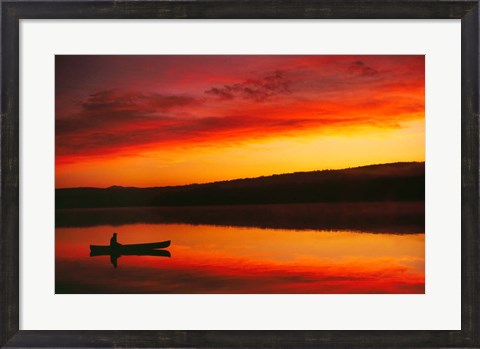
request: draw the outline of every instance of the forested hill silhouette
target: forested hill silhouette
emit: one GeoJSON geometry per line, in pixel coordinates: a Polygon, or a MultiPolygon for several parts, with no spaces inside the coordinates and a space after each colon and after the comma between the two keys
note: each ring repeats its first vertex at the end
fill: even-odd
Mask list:
{"type": "Polygon", "coordinates": [[[202,184],[194,184],[182,186],[142,188],[113,186],[105,189],[99,188],[72,188],[56,189],[56,208],[138,207],[143,206],[185,206],[208,205],[257,204],[331,202],[388,201],[423,201],[425,193],[425,162],[405,162],[365,166],[338,170],[328,170],[275,175],[248,179],[240,179],[202,184]]]}

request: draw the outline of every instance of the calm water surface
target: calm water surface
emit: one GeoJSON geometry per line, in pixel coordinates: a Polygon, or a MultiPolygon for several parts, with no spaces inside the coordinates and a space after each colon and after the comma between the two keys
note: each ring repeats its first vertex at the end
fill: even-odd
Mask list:
{"type": "MultiPolygon", "coordinates": [[[[91,218],[92,214],[102,216],[102,210],[70,211],[68,215],[75,218],[56,226],[56,293],[424,293],[424,234],[416,229],[408,233],[372,232],[349,229],[332,230],[267,228],[184,223],[134,222],[122,223],[122,218],[110,224],[91,218]],[[118,259],[118,268],[113,268],[109,256],[90,257],[89,245],[108,245],[113,232],[117,232],[119,243],[128,244],[171,240],[170,258],[159,256],[123,256],[118,259]]],[[[109,216],[121,217],[132,211],[127,209],[110,209],[109,216]]],[[[57,221],[63,216],[65,212],[57,212],[57,221]]]]}

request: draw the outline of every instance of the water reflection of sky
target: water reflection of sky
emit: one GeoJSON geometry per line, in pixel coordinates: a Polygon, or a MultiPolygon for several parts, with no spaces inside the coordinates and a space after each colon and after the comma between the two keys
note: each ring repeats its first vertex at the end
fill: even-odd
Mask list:
{"type": "Polygon", "coordinates": [[[58,293],[274,293],[424,293],[424,234],[374,234],[345,231],[328,231],[269,229],[179,224],[131,224],[114,227],[105,225],[90,227],[56,229],[56,288],[58,293]],[[118,261],[118,269],[113,269],[108,256],[89,257],[89,244],[106,245],[114,231],[118,233],[118,241],[124,244],[172,240],[172,244],[169,248],[173,258],[149,256],[123,256],[118,261]]]}

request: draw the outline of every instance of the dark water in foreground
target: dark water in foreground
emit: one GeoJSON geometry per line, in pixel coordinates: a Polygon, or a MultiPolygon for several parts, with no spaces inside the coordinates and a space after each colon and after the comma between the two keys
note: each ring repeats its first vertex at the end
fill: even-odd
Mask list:
{"type": "Polygon", "coordinates": [[[424,203],[407,203],[312,204],[178,208],[136,208],[69,210],[56,210],[56,293],[424,293],[424,203]],[[113,269],[109,256],[90,257],[89,245],[108,245],[113,232],[117,232],[119,243],[128,244],[171,240],[170,258],[163,256],[123,256],[117,259],[118,267],[113,269]]]}

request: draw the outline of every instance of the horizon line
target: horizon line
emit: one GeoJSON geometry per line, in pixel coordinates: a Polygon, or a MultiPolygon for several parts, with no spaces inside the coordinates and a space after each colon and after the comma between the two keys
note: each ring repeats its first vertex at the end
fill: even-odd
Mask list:
{"type": "Polygon", "coordinates": [[[253,177],[235,178],[233,179],[219,180],[211,182],[195,183],[176,185],[155,186],[143,187],[133,186],[111,185],[107,187],[93,187],[89,186],[79,187],[55,187],[55,190],[70,189],[103,189],[103,190],[115,188],[143,189],[163,188],[184,187],[198,185],[221,183],[244,180],[251,180],[255,179],[272,177],[284,175],[291,175],[296,174],[317,172],[338,171],[363,168],[367,167],[387,165],[404,164],[425,164],[425,161],[399,161],[397,162],[381,163],[377,163],[365,165],[335,169],[328,169],[305,171],[299,171],[283,173],[277,173],[253,177]]]}

